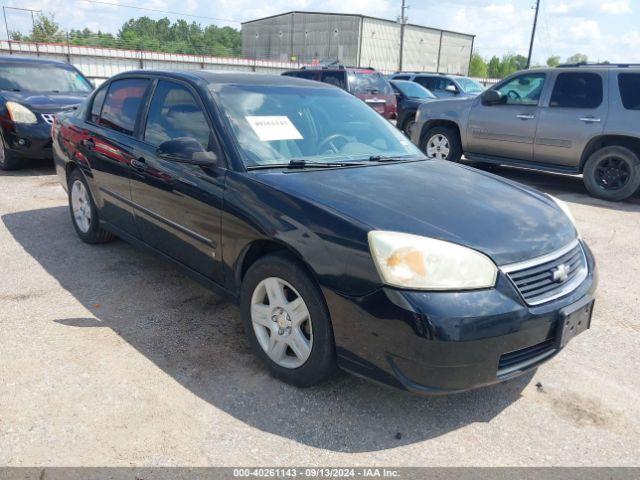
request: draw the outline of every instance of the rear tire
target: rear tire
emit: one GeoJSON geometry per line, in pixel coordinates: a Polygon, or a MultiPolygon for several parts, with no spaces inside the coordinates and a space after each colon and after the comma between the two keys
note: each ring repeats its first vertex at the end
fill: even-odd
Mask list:
{"type": "Polygon", "coordinates": [[[586,188],[592,196],[609,201],[623,201],[635,194],[640,188],[640,159],[634,151],[622,146],[610,146],[599,149],[590,155],[585,165],[583,173],[583,181],[586,188]]]}
{"type": "Polygon", "coordinates": [[[433,159],[446,160],[454,162],[459,162],[462,155],[462,148],[458,131],[455,128],[447,126],[436,126],[428,129],[423,136],[420,147],[427,157],[433,159]]]}
{"type": "Polygon", "coordinates": [[[415,114],[406,117],[404,121],[401,129],[405,135],[409,138],[411,138],[411,130],[415,124],[415,114]]]}
{"type": "Polygon", "coordinates": [[[243,280],[240,291],[240,309],[243,325],[251,347],[273,376],[299,387],[306,387],[319,384],[331,377],[336,370],[335,347],[330,317],[321,291],[305,268],[285,254],[273,254],[259,259],[250,267],[243,280]]]}
{"type": "Polygon", "coordinates": [[[98,211],[92,197],[87,183],[83,175],[76,168],[69,177],[68,190],[70,215],[72,223],[77,234],[83,242],[91,244],[97,244],[109,242],[117,238],[113,234],[103,229],[100,225],[98,211]]]}

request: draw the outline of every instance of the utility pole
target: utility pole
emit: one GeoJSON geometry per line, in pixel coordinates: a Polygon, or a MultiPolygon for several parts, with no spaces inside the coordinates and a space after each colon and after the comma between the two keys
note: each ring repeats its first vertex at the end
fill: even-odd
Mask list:
{"type": "Polygon", "coordinates": [[[539,10],[540,4],[540,0],[536,0],[535,13],[533,26],[531,36],[529,51],[527,59],[526,69],[530,68],[532,53],[534,42],[537,24],[539,10]]]}
{"type": "Polygon", "coordinates": [[[399,59],[399,71],[403,71],[403,55],[404,33],[405,27],[407,20],[405,11],[410,7],[406,6],[406,1],[402,0],[401,8],[400,23],[400,36],[399,59]]]}

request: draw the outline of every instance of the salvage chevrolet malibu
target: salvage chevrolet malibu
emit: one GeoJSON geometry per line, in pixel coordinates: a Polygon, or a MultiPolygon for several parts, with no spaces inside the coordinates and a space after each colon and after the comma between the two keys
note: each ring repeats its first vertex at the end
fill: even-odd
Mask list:
{"type": "Polygon", "coordinates": [[[405,136],[358,99],[333,86],[285,76],[204,72],[177,73],[142,71],[118,75],[103,84],[77,111],[58,117],[53,128],[55,167],[69,198],[71,221],[79,237],[87,243],[102,243],[118,237],[155,252],[204,285],[237,301],[248,339],[258,357],[275,376],[301,387],[327,380],[337,367],[404,390],[431,394],[455,392],[510,379],[553,357],[577,334],[589,328],[597,280],[593,256],[576,229],[567,206],[549,196],[472,168],[426,158],[405,136]]]}

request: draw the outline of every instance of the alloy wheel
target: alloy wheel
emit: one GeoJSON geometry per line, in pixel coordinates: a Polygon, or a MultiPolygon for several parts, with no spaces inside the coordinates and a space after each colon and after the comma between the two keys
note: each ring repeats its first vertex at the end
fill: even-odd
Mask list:
{"type": "Polygon", "coordinates": [[[436,159],[441,160],[446,160],[449,155],[450,151],[450,145],[448,139],[444,135],[440,134],[436,134],[429,138],[426,144],[426,154],[428,158],[436,159]]]}
{"type": "Polygon", "coordinates": [[[606,190],[618,190],[624,187],[629,181],[631,177],[631,170],[627,161],[622,158],[614,156],[610,156],[603,159],[595,168],[595,177],[597,184],[606,190]]]}
{"type": "Polygon", "coordinates": [[[303,299],[294,287],[284,280],[277,277],[267,277],[256,286],[252,295],[250,312],[253,329],[260,346],[273,362],[282,367],[292,369],[302,366],[310,356],[313,343],[313,333],[311,319],[308,308],[303,299]]]}
{"type": "Polygon", "coordinates": [[[89,196],[87,190],[84,185],[80,180],[75,180],[71,188],[71,202],[74,220],[77,226],[82,233],[86,233],[90,230],[92,216],[91,211],[91,206],[89,196]]]}

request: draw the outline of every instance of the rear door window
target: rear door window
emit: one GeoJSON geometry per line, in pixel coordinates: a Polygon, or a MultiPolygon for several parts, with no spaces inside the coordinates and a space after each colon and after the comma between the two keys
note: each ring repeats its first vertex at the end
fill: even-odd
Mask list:
{"type": "Polygon", "coordinates": [[[408,76],[394,76],[393,79],[396,80],[408,80],[411,78],[408,76]]]}
{"type": "Polygon", "coordinates": [[[346,89],[346,71],[323,71],[321,74],[321,81],[338,87],[342,89],[346,89]]]}
{"type": "Polygon", "coordinates": [[[149,84],[149,79],[133,78],[114,81],[110,84],[98,123],[106,128],[129,135],[132,135],[135,129],[136,120],[146,91],[149,84]]]}
{"type": "Polygon", "coordinates": [[[415,82],[421,85],[431,91],[437,90],[436,89],[437,85],[436,78],[431,77],[427,77],[417,76],[419,77],[415,77],[415,82]]]}
{"type": "Polygon", "coordinates": [[[624,73],[618,75],[618,83],[621,97],[624,108],[630,110],[640,110],[640,73],[624,73]]]}
{"type": "Polygon", "coordinates": [[[317,76],[317,72],[313,71],[309,71],[301,70],[300,71],[296,71],[286,72],[282,75],[312,80],[316,80],[317,76]]]}
{"type": "Polygon", "coordinates": [[[94,123],[98,123],[105,96],[107,89],[102,87],[95,95],[93,99],[92,104],[89,120],[94,123]]]}
{"type": "Polygon", "coordinates": [[[603,83],[602,78],[599,74],[590,72],[568,72],[559,74],[556,80],[549,105],[549,107],[591,109],[596,108],[602,103],[603,97],[603,83]]]}

